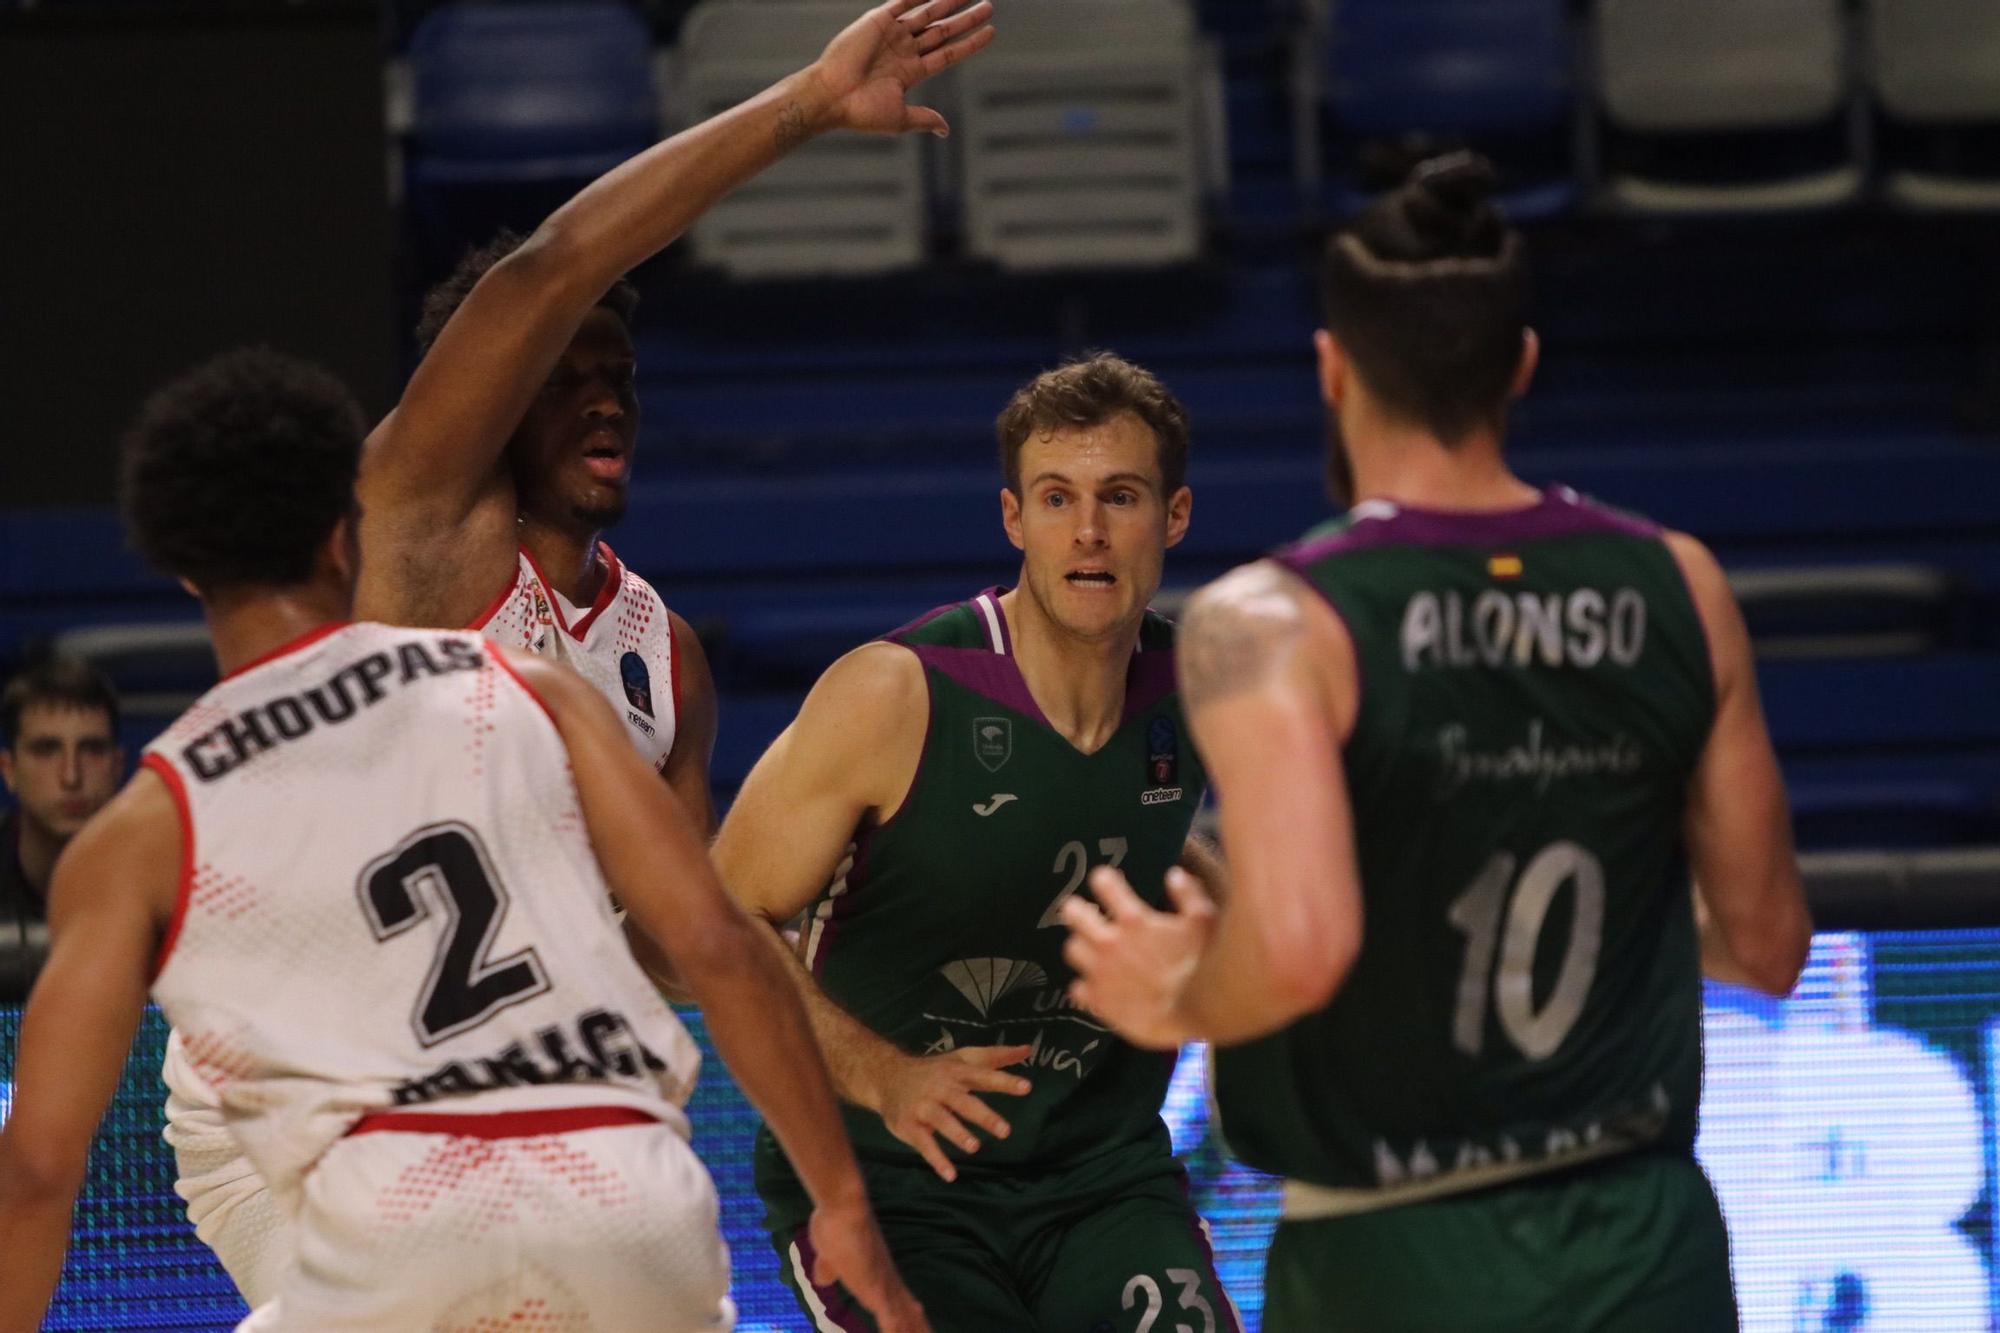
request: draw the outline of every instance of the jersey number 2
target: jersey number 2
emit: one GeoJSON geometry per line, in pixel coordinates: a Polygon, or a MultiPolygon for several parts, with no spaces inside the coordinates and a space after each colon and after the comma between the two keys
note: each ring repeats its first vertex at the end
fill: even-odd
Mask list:
{"type": "Polygon", "coordinates": [[[477,832],[465,825],[454,822],[423,826],[364,869],[357,886],[362,908],[377,941],[387,942],[441,911],[444,919],[433,960],[412,1016],[419,1043],[427,1047],[477,1027],[502,1009],[548,990],[550,982],[532,946],[498,959],[489,956],[508,907],[508,899],[477,832]]]}

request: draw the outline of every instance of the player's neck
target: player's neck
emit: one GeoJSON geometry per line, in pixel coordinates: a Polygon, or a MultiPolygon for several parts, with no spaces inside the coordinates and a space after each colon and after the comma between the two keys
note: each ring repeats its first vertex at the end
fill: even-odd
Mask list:
{"type": "Polygon", "coordinates": [[[329,623],[343,621],[351,614],[351,601],[331,590],[309,585],[277,591],[260,590],[219,594],[203,598],[203,608],[218,665],[224,676],[274,652],[311,631],[329,623]]]}
{"type": "Polygon", "coordinates": [[[572,605],[582,607],[594,602],[607,572],[598,557],[599,531],[583,533],[557,527],[523,514],[519,526],[520,540],[552,588],[572,605]]]}
{"type": "Polygon", "coordinates": [[[1383,500],[1421,508],[1472,511],[1491,511],[1518,508],[1535,503],[1541,494],[1514,475],[1504,462],[1497,433],[1487,431],[1452,446],[1417,428],[1378,424],[1359,437],[1366,442],[1349,450],[1354,473],[1354,501],[1383,500]]]}
{"type": "Polygon", "coordinates": [[[1084,640],[1065,631],[1044,613],[1033,597],[1018,587],[999,598],[1017,664],[1027,688],[1053,728],[1084,753],[1092,753],[1110,740],[1123,720],[1127,675],[1138,640],[1138,626],[1100,640],[1084,640]]]}

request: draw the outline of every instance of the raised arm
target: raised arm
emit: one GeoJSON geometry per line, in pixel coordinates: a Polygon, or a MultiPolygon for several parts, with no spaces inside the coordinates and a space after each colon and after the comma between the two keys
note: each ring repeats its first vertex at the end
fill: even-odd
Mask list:
{"type": "Polygon", "coordinates": [[[828,1081],[792,986],[755,925],[725,894],[705,853],[704,838],[668,787],[649,771],[604,700],[564,666],[510,651],[504,657],[519,678],[542,700],[566,744],[590,840],[607,881],[631,919],[662,949],[701,1006],[710,1035],[736,1080],[779,1138],[815,1203],[814,1238],[831,1269],[875,1314],[885,1328],[922,1328],[921,1313],[894,1273],[867,1203],[863,1182],[842,1129],[828,1081]]]}
{"type": "MultiPolygon", "coordinates": [[[[377,558],[380,579],[408,581],[435,562],[410,558],[410,548],[447,551],[458,568],[490,564],[495,585],[511,566],[514,543],[511,489],[498,464],[506,442],[583,318],[619,276],[666,246],[713,204],[799,144],[824,131],[842,128],[869,132],[946,131],[936,111],[906,105],[909,89],[981,48],[992,36],[987,0],[952,14],[955,0],[891,0],[868,11],[833,39],[817,61],[729,111],[676,135],[598,178],[549,217],[522,246],[487,273],[459,308],[413,376],[400,403],[370,436],[359,489],[375,549],[406,552],[377,558]],[[462,552],[443,544],[460,531],[482,549],[462,552]]],[[[364,574],[363,605],[394,594],[364,574]]]]}
{"type": "Polygon", "coordinates": [[[1091,886],[1101,908],[1072,899],[1064,915],[1073,932],[1065,954],[1080,974],[1074,996],[1135,1043],[1167,1049],[1194,1038],[1229,1044],[1264,1035],[1327,1003],[1360,951],[1362,901],[1339,749],[1356,707],[1353,650],[1344,628],[1326,604],[1283,568],[1260,562],[1233,571],[1190,601],[1177,644],[1179,683],[1193,732],[1219,797],[1222,844],[1228,855],[1229,897],[1211,924],[1202,918],[1212,909],[1191,876],[1168,875],[1178,912],[1158,914],[1145,906],[1115,872],[1096,871],[1091,886]]]}
{"type": "Polygon", "coordinates": [[[929,702],[922,666],[906,648],[874,643],[848,654],[818,682],[795,721],[772,745],[748,777],[716,841],[715,856],[722,878],[745,908],[768,923],[767,944],[783,962],[806,1008],[840,1096],[881,1115],[891,1133],[917,1150],[941,1177],[950,1181],[957,1173],[937,1140],[939,1135],[967,1153],[980,1146],[967,1121],[1004,1138],[1008,1124],[973,1092],[1026,1093],[1027,1080],[1000,1070],[1026,1057],[1027,1047],[965,1048],[942,1057],[920,1057],[903,1051],[836,1005],[783,943],[779,931],[827,887],[858,828],[890,817],[899,808],[915,777],[927,730],[929,702]]]}
{"type": "Polygon", "coordinates": [[[1703,968],[1710,976],[1782,996],[1790,992],[1808,956],[1812,927],[1795,856],[1786,794],[1761,709],[1747,627],[1714,555],[1694,539],[1675,532],[1667,541],[1683,572],[1707,634],[1715,683],[1716,714],[1690,787],[1685,830],[1703,918],[1703,968]]]}
{"type": "Polygon", "coordinates": [[[29,1333],[38,1327],[60,1274],[75,1205],[96,1127],[117,1086],[146,997],[151,962],[176,895],[181,852],[179,828],[171,797],[157,775],[145,770],[75,838],[57,865],[50,891],[51,954],[27,1007],[20,1035],[12,1111],[0,1136],[0,1333],[29,1333]]]}

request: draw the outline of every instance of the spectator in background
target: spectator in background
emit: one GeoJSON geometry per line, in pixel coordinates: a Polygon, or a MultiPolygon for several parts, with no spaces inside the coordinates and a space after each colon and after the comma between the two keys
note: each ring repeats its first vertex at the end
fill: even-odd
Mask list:
{"type": "Polygon", "coordinates": [[[0,693],[0,778],[18,806],[0,819],[0,1002],[17,1002],[24,998],[46,952],[46,892],[58,854],[93,815],[109,801],[124,777],[125,757],[117,739],[118,703],[110,682],[93,666],[75,658],[53,657],[22,670],[0,693]]]}

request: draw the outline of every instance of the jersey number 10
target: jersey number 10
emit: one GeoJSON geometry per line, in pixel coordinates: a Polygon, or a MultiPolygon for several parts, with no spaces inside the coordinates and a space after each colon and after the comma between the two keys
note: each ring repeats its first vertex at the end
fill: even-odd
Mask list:
{"type": "Polygon", "coordinates": [[[1603,869],[1597,857],[1576,843],[1561,840],[1543,848],[1515,880],[1516,857],[1508,852],[1496,852],[1465,892],[1448,908],[1447,921],[1467,938],[1453,1022],[1453,1044],[1467,1055],[1477,1057],[1483,1049],[1489,986],[1501,1028],[1520,1052],[1533,1062],[1546,1059],[1558,1049],[1579,1018],[1593,981],[1602,940],[1605,893],[1603,869]],[[1556,984],[1539,1010],[1534,1003],[1534,964],[1538,942],[1554,899],[1566,881],[1575,884],[1574,914],[1556,984]]]}

